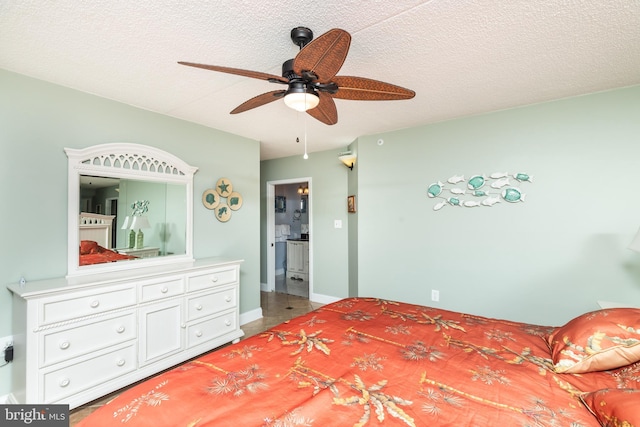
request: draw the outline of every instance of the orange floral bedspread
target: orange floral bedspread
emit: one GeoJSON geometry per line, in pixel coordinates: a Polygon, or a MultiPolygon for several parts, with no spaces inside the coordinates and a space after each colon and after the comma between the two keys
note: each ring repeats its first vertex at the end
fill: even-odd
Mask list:
{"type": "Polygon", "coordinates": [[[599,426],[598,422],[585,408],[577,397],[581,392],[607,388],[637,387],[640,382],[640,363],[614,370],[580,375],[554,373],[546,338],[554,328],[480,317],[433,308],[370,298],[349,298],[330,304],[233,345],[222,348],[150,379],[128,390],[81,422],[82,427],[115,426],[243,426],[480,426],[599,426]]]}

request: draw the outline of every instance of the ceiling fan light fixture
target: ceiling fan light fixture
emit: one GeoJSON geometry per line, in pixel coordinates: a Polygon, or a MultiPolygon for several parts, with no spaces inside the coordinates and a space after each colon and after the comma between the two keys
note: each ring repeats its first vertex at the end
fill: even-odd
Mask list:
{"type": "Polygon", "coordinates": [[[295,83],[290,85],[290,87],[285,94],[284,101],[287,106],[297,111],[302,112],[315,108],[319,103],[319,98],[312,87],[307,87],[304,83],[296,84],[295,83]]]}

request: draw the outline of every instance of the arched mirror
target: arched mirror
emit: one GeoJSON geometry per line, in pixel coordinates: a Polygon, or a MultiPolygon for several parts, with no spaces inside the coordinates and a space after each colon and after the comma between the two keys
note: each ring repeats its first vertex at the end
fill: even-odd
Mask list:
{"type": "Polygon", "coordinates": [[[149,146],[127,143],[110,143],[79,149],[64,148],[68,158],[68,276],[73,276],[143,267],[189,260],[193,260],[192,244],[193,222],[193,176],[197,169],[169,153],[149,146]]]}

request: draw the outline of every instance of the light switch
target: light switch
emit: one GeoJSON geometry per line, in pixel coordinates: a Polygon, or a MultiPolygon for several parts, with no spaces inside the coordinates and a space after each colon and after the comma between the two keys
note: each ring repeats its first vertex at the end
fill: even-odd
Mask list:
{"type": "Polygon", "coordinates": [[[342,228],[342,221],[340,220],[335,220],[334,223],[334,228],[339,229],[337,228],[342,228]]]}

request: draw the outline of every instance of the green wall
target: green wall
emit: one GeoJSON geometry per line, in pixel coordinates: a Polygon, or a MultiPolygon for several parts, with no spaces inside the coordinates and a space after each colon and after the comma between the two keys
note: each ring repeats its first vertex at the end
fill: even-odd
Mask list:
{"type": "Polygon", "coordinates": [[[389,298],[478,314],[546,324],[562,324],[577,314],[596,309],[598,300],[640,304],[640,255],[626,248],[640,225],[640,200],[638,193],[640,174],[640,86],[519,108],[427,126],[360,138],[358,142],[358,290],[360,295],[389,298]],[[472,208],[446,206],[440,211],[433,211],[436,201],[427,197],[426,191],[429,184],[458,175],[490,174],[496,172],[524,172],[534,177],[534,182],[519,185],[526,194],[525,202],[472,208]],[[431,289],[440,290],[440,302],[431,302],[431,289]]]}
{"type": "MultiPolygon", "coordinates": [[[[27,281],[64,276],[67,272],[67,159],[63,147],[80,148],[110,142],[129,142],[153,146],[169,152],[199,168],[194,180],[194,257],[199,258],[214,256],[225,256],[244,259],[241,269],[240,312],[247,313],[260,309],[259,170],[259,146],[258,142],[122,104],[6,71],[0,70],[0,182],[3,198],[0,220],[2,227],[0,251],[0,270],[4,284],[17,282],[23,275],[27,281]],[[242,208],[234,213],[229,223],[221,223],[200,202],[202,193],[222,177],[228,177],[245,201],[242,208]]],[[[11,295],[5,287],[0,286],[0,337],[11,335],[11,295]]],[[[10,365],[0,369],[0,396],[8,393],[10,365]]]]}

